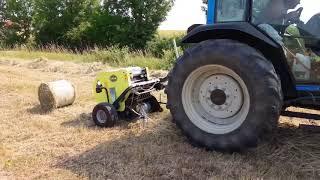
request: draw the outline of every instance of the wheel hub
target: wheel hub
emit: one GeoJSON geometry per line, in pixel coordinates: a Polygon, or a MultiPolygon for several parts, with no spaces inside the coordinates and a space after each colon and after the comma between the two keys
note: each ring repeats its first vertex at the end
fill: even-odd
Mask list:
{"type": "Polygon", "coordinates": [[[249,111],[250,103],[250,99],[247,87],[241,78],[232,70],[223,66],[215,65],[208,65],[199,68],[189,75],[184,85],[182,96],[183,105],[186,113],[192,122],[197,126],[207,132],[215,134],[224,134],[232,131],[238,128],[244,121],[249,111]]]}
{"type": "MultiPolygon", "coordinates": [[[[241,89],[238,83],[231,77],[227,75],[220,74],[218,75],[213,75],[206,78],[202,82],[200,88],[200,92],[198,96],[200,100],[200,103],[208,115],[212,116],[220,119],[225,119],[229,118],[233,116],[241,109],[243,102],[243,97],[241,89]]],[[[226,120],[216,120],[215,123],[222,124],[231,123],[226,120]]],[[[196,92],[197,87],[195,87],[194,92],[196,92]]],[[[212,117],[207,119],[211,121],[212,117]]],[[[196,95],[195,93],[195,97],[197,97],[196,95]]]]}
{"type": "Polygon", "coordinates": [[[97,113],[97,119],[101,124],[102,122],[102,124],[107,122],[107,115],[103,110],[99,110],[97,113]]]}
{"type": "Polygon", "coordinates": [[[225,93],[225,91],[219,89],[215,89],[217,90],[212,91],[210,97],[211,100],[214,105],[220,106],[224,104],[225,104],[227,97],[225,93]]]}

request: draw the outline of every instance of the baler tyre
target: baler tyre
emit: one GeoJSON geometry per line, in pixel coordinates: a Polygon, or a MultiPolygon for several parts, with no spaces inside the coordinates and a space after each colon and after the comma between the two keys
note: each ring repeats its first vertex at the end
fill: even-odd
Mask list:
{"type": "Polygon", "coordinates": [[[181,58],[177,61],[170,77],[167,89],[168,101],[168,107],[177,125],[187,137],[192,144],[198,147],[203,147],[209,150],[215,150],[229,152],[242,151],[252,147],[256,147],[260,139],[267,136],[277,127],[279,117],[282,105],[282,96],[281,83],[272,64],[263,55],[253,48],[245,44],[240,43],[236,41],[222,39],[224,40],[209,40],[201,43],[187,50],[181,58]]]}
{"type": "Polygon", "coordinates": [[[97,126],[102,127],[108,128],[113,127],[118,119],[118,113],[113,105],[112,105],[108,103],[101,103],[97,105],[96,105],[94,109],[93,108],[92,117],[94,122],[97,126]]]}
{"type": "Polygon", "coordinates": [[[145,102],[150,103],[151,107],[151,112],[149,113],[162,112],[163,112],[163,110],[160,105],[160,104],[157,99],[157,98],[151,95],[149,98],[144,101],[145,102]]]}

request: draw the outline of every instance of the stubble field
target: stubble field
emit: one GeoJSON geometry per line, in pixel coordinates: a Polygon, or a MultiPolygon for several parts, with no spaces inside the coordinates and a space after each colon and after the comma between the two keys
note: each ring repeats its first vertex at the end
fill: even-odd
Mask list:
{"type": "MultiPolygon", "coordinates": [[[[91,111],[95,104],[92,95],[92,82],[97,72],[111,68],[99,63],[80,63],[53,61],[49,61],[41,59],[26,61],[1,59],[0,64],[0,179],[158,179],[320,179],[320,131],[309,132],[305,129],[299,128],[299,124],[310,124],[316,126],[320,123],[309,119],[281,117],[279,129],[272,141],[263,143],[257,148],[241,154],[224,154],[216,152],[209,152],[191,146],[171,121],[171,116],[168,111],[151,115],[149,122],[144,127],[142,122],[119,122],[116,127],[109,129],[103,129],[95,127],[91,118],[91,111]],[[41,83],[61,79],[67,79],[74,83],[77,89],[77,99],[74,105],[46,113],[41,110],[37,97],[37,88],[41,83]]],[[[302,113],[313,113],[312,119],[319,117],[320,111],[292,108],[290,110],[302,113]]]]}

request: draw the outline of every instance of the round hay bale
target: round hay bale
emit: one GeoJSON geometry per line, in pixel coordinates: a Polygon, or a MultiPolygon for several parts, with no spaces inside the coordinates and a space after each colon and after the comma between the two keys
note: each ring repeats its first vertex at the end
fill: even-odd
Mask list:
{"type": "Polygon", "coordinates": [[[60,81],[51,82],[47,83],[43,83],[39,86],[38,95],[41,106],[42,109],[46,111],[51,111],[54,109],[66,106],[71,105],[74,103],[76,96],[75,89],[73,85],[68,81],[64,80],[60,80],[60,81]]]}

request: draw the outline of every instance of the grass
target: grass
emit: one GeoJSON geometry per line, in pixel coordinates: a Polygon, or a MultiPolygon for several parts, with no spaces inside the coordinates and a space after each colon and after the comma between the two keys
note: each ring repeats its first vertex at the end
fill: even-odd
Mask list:
{"type": "MultiPolygon", "coordinates": [[[[134,52],[130,51],[126,48],[111,47],[106,49],[96,49],[88,52],[80,53],[75,53],[60,47],[51,46],[46,49],[41,50],[37,49],[29,49],[23,46],[22,47],[14,49],[0,51],[0,58],[3,59],[34,60],[41,58],[56,61],[88,62],[102,62],[111,66],[116,67],[136,66],[147,67],[151,69],[160,70],[167,70],[171,68],[173,63],[175,59],[173,49],[166,50],[164,58],[157,58],[149,52],[134,52]]],[[[186,33],[183,31],[158,31],[159,38],[167,38],[170,45],[171,43],[170,38],[183,36],[186,33]]],[[[160,49],[156,49],[156,51],[163,51],[160,49]]]]}
{"type": "Polygon", "coordinates": [[[151,69],[157,70],[161,70],[163,69],[167,70],[168,69],[170,65],[168,64],[169,62],[165,60],[152,57],[146,57],[140,56],[142,57],[137,57],[131,58],[127,61],[123,63],[118,65],[118,66],[122,67],[131,66],[148,67],[151,69]]]}
{"type": "Polygon", "coordinates": [[[146,67],[157,70],[162,69],[166,70],[170,68],[172,63],[173,59],[162,59],[154,57],[152,55],[139,52],[129,52],[126,48],[122,49],[118,48],[108,48],[110,49],[91,51],[93,52],[88,52],[80,54],[81,53],[73,53],[65,51],[56,51],[52,52],[36,50],[31,51],[27,50],[20,50],[0,51],[0,59],[12,59],[29,60],[33,60],[41,58],[56,61],[86,62],[102,62],[111,66],[116,67],[137,66],[146,67]]]}
{"type": "Polygon", "coordinates": [[[165,38],[169,38],[178,37],[186,34],[186,31],[172,30],[159,30],[158,32],[159,36],[165,38]]]}
{"type": "Polygon", "coordinates": [[[9,51],[0,51],[0,56],[2,59],[11,58],[9,59],[14,59],[31,60],[36,59],[42,57],[44,57],[50,60],[70,61],[85,61],[86,59],[90,59],[87,54],[84,55],[71,53],[67,52],[54,52],[38,51],[18,50],[11,50],[9,51]]]}

